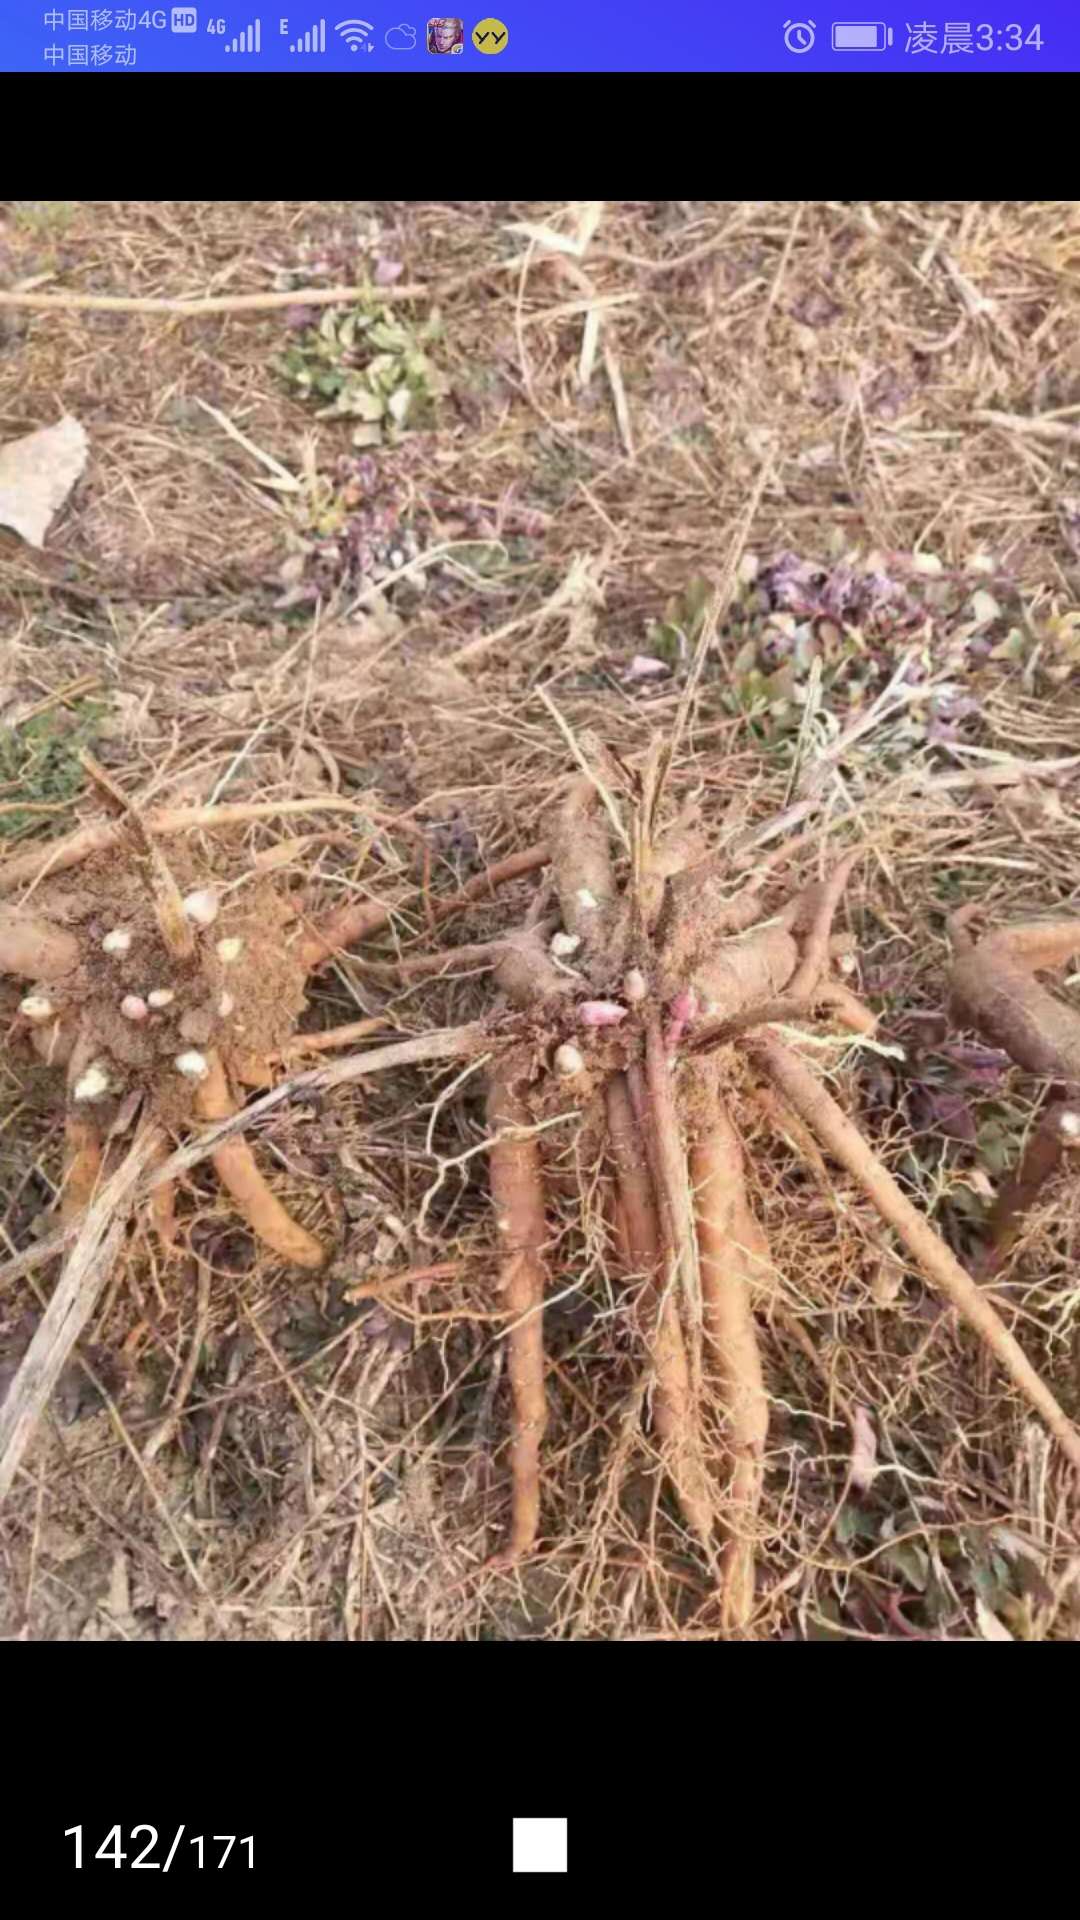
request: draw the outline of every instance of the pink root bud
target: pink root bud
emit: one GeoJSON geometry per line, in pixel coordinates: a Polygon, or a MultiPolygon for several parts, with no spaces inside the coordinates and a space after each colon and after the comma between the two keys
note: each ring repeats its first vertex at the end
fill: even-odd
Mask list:
{"type": "Polygon", "coordinates": [[[606,1000],[592,1000],[581,1003],[577,1010],[581,1024],[590,1027],[618,1025],[627,1015],[627,1008],[617,1002],[606,1000]]]}
{"type": "Polygon", "coordinates": [[[667,1009],[668,1017],[664,1033],[664,1050],[669,1056],[675,1052],[687,1028],[696,1018],[700,1009],[698,995],[692,987],[682,990],[674,996],[667,1009]]]}

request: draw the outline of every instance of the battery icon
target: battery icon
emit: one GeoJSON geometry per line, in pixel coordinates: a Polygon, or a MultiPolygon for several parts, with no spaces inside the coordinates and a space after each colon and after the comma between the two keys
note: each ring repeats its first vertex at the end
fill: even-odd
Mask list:
{"type": "Polygon", "coordinates": [[[893,31],[883,23],[864,21],[832,23],[832,50],[857,52],[882,51],[893,44],[893,31]]]}

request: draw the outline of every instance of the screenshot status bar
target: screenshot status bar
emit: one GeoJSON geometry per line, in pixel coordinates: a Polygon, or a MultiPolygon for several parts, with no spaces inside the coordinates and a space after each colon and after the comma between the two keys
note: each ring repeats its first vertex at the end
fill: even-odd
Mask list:
{"type": "Polygon", "coordinates": [[[0,21],[0,71],[94,74],[285,72],[307,75],[347,73],[370,84],[376,74],[636,71],[956,74],[1075,71],[1080,61],[1080,12],[1071,0],[1036,0],[1028,13],[1013,5],[976,11],[970,19],[928,18],[921,7],[859,20],[781,7],[763,13],[757,5],[723,8],[688,0],[671,14],[641,0],[605,1],[582,9],[579,0],[497,0],[503,12],[432,16],[399,0],[326,11],[311,3],[270,6],[247,0],[238,5],[72,6],[10,0],[0,21]]]}

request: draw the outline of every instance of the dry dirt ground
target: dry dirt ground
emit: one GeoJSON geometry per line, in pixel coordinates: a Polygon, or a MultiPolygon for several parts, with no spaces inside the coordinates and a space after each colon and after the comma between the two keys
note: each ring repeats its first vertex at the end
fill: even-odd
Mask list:
{"type": "MultiPolygon", "coordinates": [[[[181,299],[363,285],[368,319],[385,302],[386,393],[412,391],[409,413],[326,413],[342,380],[368,363],[337,308],[176,314],[0,306],[0,443],[71,412],[90,436],[88,468],[39,553],[0,529],[0,863],[108,811],[77,755],[85,747],[139,807],[273,801],[280,813],[169,843],[182,879],[272,882],[313,913],[369,900],[393,908],[386,926],[308,982],[305,1033],[367,1021],[375,1044],[481,1018],[494,999],[488,960],[455,968],[447,956],[523,922],[535,874],[440,915],[439,901],[550,831],[554,797],[584,739],[631,765],[681,727],[667,792],[672,809],[695,805],[708,847],[745,846],[820,767],[819,812],[793,871],[801,885],[828,869],[831,847],[869,841],[836,921],[856,954],[852,982],[880,1019],[872,1037],[809,1030],[804,1049],[906,1190],[968,1265],[1045,1089],[946,1017],[947,913],[980,901],[988,922],[1077,911],[1080,768],[1080,213],[1074,204],[114,204],[0,202],[0,290],[181,299]],[[717,633],[697,650],[710,593],[723,602],[717,633]]],[[[274,1262],[201,1161],[180,1182],[173,1250],[138,1218],[0,1510],[0,1632],[28,1639],[715,1638],[708,1568],[655,1471],[643,1373],[590,1168],[567,1137],[553,1187],[540,1541],[511,1569],[490,1564],[508,1526],[510,1405],[485,1158],[482,1077],[450,1060],[283,1100],[251,1134],[271,1187],[331,1253],[318,1273],[274,1262]]],[[[1038,1420],[907,1259],[849,1178],[748,1102],[739,1109],[752,1196],[771,1243],[771,1282],[754,1302],[771,1413],[752,1631],[761,1638],[1075,1638],[1080,1630],[1080,1548],[1068,1475],[1038,1420]]],[[[0,983],[0,1254],[7,1260],[53,1229],[63,1176],[63,1078],[29,1047],[14,981],[0,983]]],[[[1000,1309],[1068,1413],[1080,1419],[1076,1185],[1063,1174],[1041,1196],[993,1286],[1000,1309]]],[[[57,1261],[0,1275],[0,1385],[14,1379],[57,1274],[57,1261]]],[[[128,882],[103,859],[68,876],[87,921],[128,882]]],[[[262,1004],[267,1049],[284,1041],[270,986],[262,1004]]],[[[277,1059],[276,1080],[320,1055],[277,1059]]]]}

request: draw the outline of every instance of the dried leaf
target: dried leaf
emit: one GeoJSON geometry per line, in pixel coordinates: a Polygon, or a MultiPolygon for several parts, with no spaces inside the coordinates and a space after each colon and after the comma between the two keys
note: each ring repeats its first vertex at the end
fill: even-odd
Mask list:
{"type": "Polygon", "coordinates": [[[49,525],[83,471],[89,451],[84,428],[74,416],[67,415],[53,426],[41,429],[0,447],[0,525],[10,527],[32,546],[42,548],[49,525]]]}

